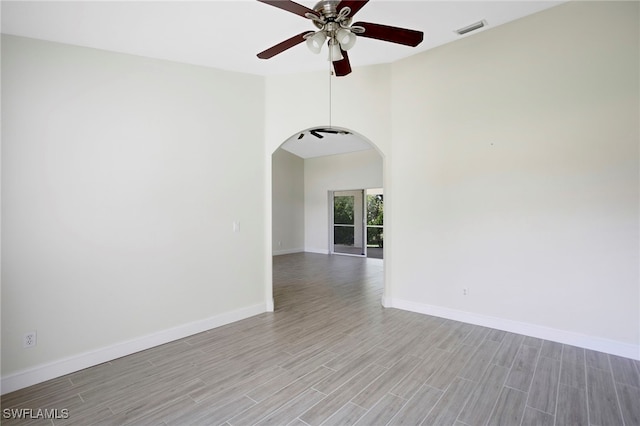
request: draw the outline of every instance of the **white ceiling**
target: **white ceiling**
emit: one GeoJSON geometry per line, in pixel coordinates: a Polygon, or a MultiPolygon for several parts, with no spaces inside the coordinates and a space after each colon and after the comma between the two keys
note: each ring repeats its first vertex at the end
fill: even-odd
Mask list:
{"type": "MultiPolygon", "coordinates": [[[[313,55],[302,43],[268,60],[257,59],[257,53],[303,31],[316,30],[311,21],[294,14],[254,0],[174,1],[3,1],[1,5],[1,23],[2,33],[106,50],[260,75],[268,75],[311,71],[328,70],[326,46],[320,55],[313,55]]],[[[355,74],[359,66],[393,62],[397,60],[461,38],[453,31],[481,20],[486,20],[488,26],[465,37],[565,2],[540,0],[528,1],[428,1],[372,0],[358,12],[355,20],[378,23],[423,31],[425,35],[424,43],[415,48],[359,37],[356,46],[348,53],[355,74]]],[[[317,1],[299,0],[300,3],[312,9],[317,1]]]]}
{"type": "MultiPolygon", "coordinates": [[[[337,134],[319,133],[324,137],[318,138],[311,134],[309,129],[298,134],[293,135],[282,144],[281,148],[294,154],[304,159],[322,156],[341,154],[346,153],[373,149],[369,142],[359,135],[350,132],[345,134],[337,134]],[[298,136],[303,135],[303,137],[298,136]]],[[[343,130],[347,130],[334,127],[334,129],[343,130]]]]}
{"type": "MultiPolygon", "coordinates": [[[[3,33],[193,64],[242,72],[264,75],[328,69],[325,48],[319,56],[309,52],[303,43],[269,60],[257,59],[257,53],[298,33],[316,29],[310,20],[255,0],[208,1],[2,1],[2,29],[3,33]]],[[[387,63],[461,38],[453,31],[485,18],[490,28],[562,3],[562,1],[426,1],[372,0],[355,15],[357,20],[420,30],[425,33],[425,41],[416,48],[361,37],[349,55],[353,67],[382,63],[387,63]]],[[[316,0],[298,0],[300,4],[313,8],[316,0]]]]}

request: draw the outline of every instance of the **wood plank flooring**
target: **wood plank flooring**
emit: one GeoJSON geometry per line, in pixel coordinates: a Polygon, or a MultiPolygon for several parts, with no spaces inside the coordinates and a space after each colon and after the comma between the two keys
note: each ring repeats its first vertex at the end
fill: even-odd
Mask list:
{"type": "Polygon", "coordinates": [[[274,257],[274,291],[276,310],[24,389],[2,396],[3,424],[108,425],[401,425],[570,425],[627,426],[640,425],[640,362],[633,360],[469,324],[382,307],[382,260],[303,253],[274,257]],[[68,419],[7,420],[5,409],[47,409],[68,410],[68,419]]]}

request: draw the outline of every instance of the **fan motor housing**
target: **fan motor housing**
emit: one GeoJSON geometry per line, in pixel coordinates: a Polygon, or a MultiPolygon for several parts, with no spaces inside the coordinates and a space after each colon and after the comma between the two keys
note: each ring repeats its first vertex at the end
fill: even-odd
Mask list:
{"type": "Polygon", "coordinates": [[[318,12],[327,19],[337,17],[337,6],[340,2],[340,0],[322,0],[315,5],[313,9],[318,12]]]}
{"type": "Polygon", "coordinates": [[[348,13],[339,14],[337,8],[337,7],[341,0],[322,0],[315,5],[313,10],[317,12],[320,16],[320,21],[314,19],[313,22],[317,28],[322,29],[328,24],[330,25],[336,23],[343,27],[349,26],[352,18],[348,17],[348,13]]]}

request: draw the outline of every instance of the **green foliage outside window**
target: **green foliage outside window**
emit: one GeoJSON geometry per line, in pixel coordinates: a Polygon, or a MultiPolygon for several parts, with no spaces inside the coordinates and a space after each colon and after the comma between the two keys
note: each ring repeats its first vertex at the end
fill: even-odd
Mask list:
{"type": "MultiPolygon", "coordinates": [[[[367,245],[370,247],[383,247],[383,229],[373,226],[383,226],[384,217],[383,210],[383,194],[375,194],[373,195],[367,195],[367,245]]],[[[334,223],[337,225],[354,225],[354,196],[334,196],[334,223]]],[[[336,226],[334,229],[334,243],[336,244],[352,246],[354,241],[354,231],[353,227],[348,227],[336,226]]]]}
{"type": "Polygon", "coordinates": [[[334,196],[334,224],[345,224],[354,225],[354,196],[334,196]]]}
{"type": "Polygon", "coordinates": [[[374,195],[367,195],[367,225],[383,225],[383,194],[376,194],[374,195]]]}
{"type": "Polygon", "coordinates": [[[369,226],[367,229],[367,246],[372,247],[383,247],[383,229],[371,227],[372,226],[383,226],[383,194],[376,194],[374,195],[367,195],[367,225],[369,226]]]}

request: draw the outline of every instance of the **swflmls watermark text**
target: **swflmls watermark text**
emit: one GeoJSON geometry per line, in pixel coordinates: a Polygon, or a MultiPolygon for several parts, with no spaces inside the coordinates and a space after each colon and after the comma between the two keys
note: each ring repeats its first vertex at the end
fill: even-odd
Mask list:
{"type": "Polygon", "coordinates": [[[42,409],[40,408],[36,409],[30,408],[8,409],[2,409],[2,418],[7,419],[30,419],[28,420],[37,419],[69,419],[69,409],[42,409]]]}

